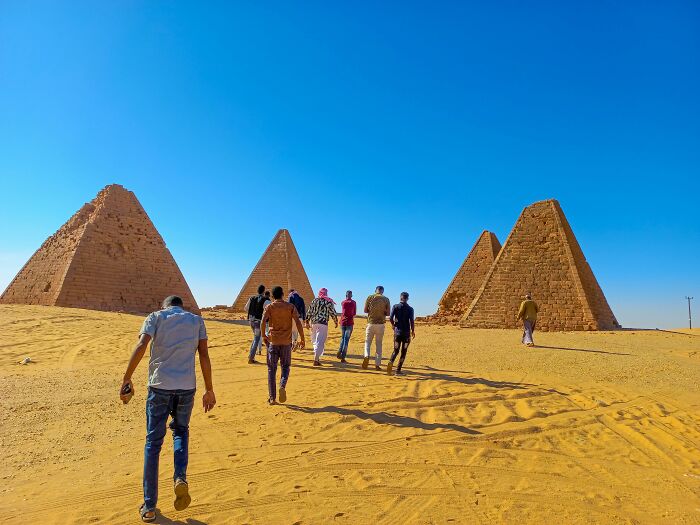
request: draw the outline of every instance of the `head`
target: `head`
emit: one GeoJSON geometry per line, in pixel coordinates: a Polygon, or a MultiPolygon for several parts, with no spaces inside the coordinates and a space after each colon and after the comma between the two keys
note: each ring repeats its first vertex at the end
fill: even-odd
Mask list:
{"type": "Polygon", "coordinates": [[[281,286],[274,286],[272,290],[272,296],[275,300],[279,300],[282,299],[283,295],[283,290],[281,286]]]}
{"type": "Polygon", "coordinates": [[[266,290],[264,293],[264,294],[266,298],[270,298],[270,291],[266,290]]]}
{"type": "Polygon", "coordinates": [[[408,292],[401,292],[400,297],[400,302],[405,303],[408,301],[409,296],[408,292]]]}
{"type": "Polygon", "coordinates": [[[258,294],[263,294],[265,291],[265,286],[261,284],[262,285],[259,285],[257,290],[258,294]]]}
{"type": "Polygon", "coordinates": [[[384,292],[384,287],[380,285],[378,285],[375,289],[375,293],[379,294],[383,294],[384,292]]]}
{"type": "Polygon", "coordinates": [[[532,294],[529,292],[527,292],[525,296],[525,299],[530,300],[532,300],[532,294]]]}
{"type": "Polygon", "coordinates": [[[349,291],[346,291],[346,298],[348,299],[352,299],[353,294],[351,290],[347,290],[349,291]]]}
{"type": "Polygon", "coordinates": [[[296,290],[294,289],[290,289],[289,293],[290,295],[296,293],[296,290]]]}
{"type": "Polygon", "coordinates": [[[165,298],[162,304],[162,308],[167,308],[175,306],[180,307],[184,306],[183,305],[183,300],[178,296],[172,295],[165,298]]]}

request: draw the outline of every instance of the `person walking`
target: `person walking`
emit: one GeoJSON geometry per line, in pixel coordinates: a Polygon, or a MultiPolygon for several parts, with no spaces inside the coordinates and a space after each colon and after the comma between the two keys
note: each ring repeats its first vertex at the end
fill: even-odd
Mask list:
{"type": "Polygon", "coordinates": [[[146,434],[143,481],[144,501],[139,510],[142,521],[153,522],[156,518],[156,508],[158,500],[158,482],[159,456],[166,432],[166,421],[171,417],[170,427],[173,437],[175,510],[184,510],[191,502],[186,474],[188,462],[189,424],[193,407],[196,386],[195,365],[195,354],[199,353],[199,361],[205,384],[205,392],[202,398],[202,404],[205,412],[212,410],[216,403],[212,380],[212,370],[208,350],[206,329],[203,319],[199,316],[184,310],[182,298],[170,295],[163,302],[162,309],[147,316],[140,331],[140,338],[132,353],[123,377],[120,398],[126,405],[134,394],[132,376],[150,344],[146,407],[146,434]]]}
{"type": "Polygon", "coordinates": [[[525,300],[521,303],[516,320],[523,320],[524,329],[522,339],[522,343],[528,346],[535,346],[533,340],[533,333],[535,329],[537,316],[539,309],[537,303],[532,300],[532,295],[528,292],[525,296],[525,300]]]}
{"type": "Polygon", "coordinates": [[[354,318],[356,314],[356,303],[352,298],[352,291],[348,290],[346,293],[346,299],[341,304],[341,320],[340,318],[341,333],[340,346],[336,357],[343,363],[347,363],[346,358],[349,342],[354,326],[354,318]]]}
{"type": "Polygon", "coordinates": [[[392,307],[390,315],[390,322],[394,330],[394,350],[387,366],[387,374],[392,375],[393,364],[400,350],[400,357],[396,371],[396,375],[404,375],[402,368],[411,339],[415,337],[415,332],[414,309],[408,305],[409,294],[405,292],[400,293],[400,302],[392,307]]]}
{"type": "Polygon", "coordinates": [[[299,335],[299,346],[303,349],[305,342],[302,324],[296,307],[290,303],[283,300],[283,289],[279,286],[275,286],[272,290],[273,302],[264,310],[262,322],[263,337],[268,348],[267,356],[268,376],[268,403],[272,405],[276,404],[276,372],[279,361],[282,369],[279,392],[279,400],[283,403],[287,400],[286,387],[290,373],[291,366],[292,338],[292,326],[296,325],[299,335]],[[269,327],[269,336],[267,331],[269,327]]]}
{"type": "MultiPolygon", "coordinates": [[[[288,297],[288,301],[296,307],[301,321],[305,321],[306,317],[306,308],[304,299],[301,297],[295,289],[291,289],[288,297]]],[[[296,348],[296,342],[298,338],[299,333],[296,329],[296,325],[293,325],[292,330],[292,342],[293,350],[297,349],[296,348]]]]}
{"type": "MultiPolygon", "coordinates": [[[[269,290],[265,290],[264,294],[265,298],[265,300],[263,304],[263,311],[272,302],[270,296],[270,292],[269,290]]],[[[262,355],[262,350],[261,352],[263,341],[263,337],[261,337],[258,342],[258,346],[257,353],[258,355],[262,355]]],[[[270,336],[269,335],[269,327],[268,329],[268,333],[266,335],[270,336]]]]}
{"type": "Polygon", "coordinates": [[[253,340],[249,351],[248,364],[256,364],[255,355],[261,340],[261,332],[260,327],[266,299],[264,295],[265,289],[265,285],[259,285],[257,295],[251,296],[246,303],[244,309],[247,313],[250,326],[253,333],[253,340]]]}
{"type": "Polygon", "coordinates": [[[324,352],[326,339],[328,334],[328,324],[329,318],[333,319],[336,329],[338,325],[337,315],[335,309],[335,302],[328,296],[328,292],[326,288],[321,288],[317,297],[311,302],[307,313],[306,326],[311,328],[311,339],[314,350],[314,359],[313,366],[321,366],[320,359],[324,352]]]}
{"type": "Polygon", "coordinates": [[[390,313],[390,303],[388,298],[383,295],[384,287],[380,285],[376,287],[375,293],[367,297],[364,308],[364,312],[368,314],[365,338],[364,357],[362,364],[362,369],[367,369],[369,364],[372,340],[375,339],[376,350],[375,365],[375,370],[381,370],[382,346],[382,341],[385,328],[386,318],[390,313]]]}

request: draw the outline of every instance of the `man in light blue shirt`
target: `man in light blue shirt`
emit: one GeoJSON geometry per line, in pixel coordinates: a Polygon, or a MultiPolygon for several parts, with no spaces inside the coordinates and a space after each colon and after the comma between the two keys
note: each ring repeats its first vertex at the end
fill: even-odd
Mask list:
{"type": "Polygon", "coordinates": [[[154,522],[158,493],[158,466],[160,450],[165,436],[168,416],[172,418],[169,426],[173,433],[175,500],[174,505],[176,510],[183,510],[191,503],[186,476],[188,448],[189,423],[194,402],[196,382],[195,369],[195,354],[198,353],[206,390],[202,400],[205,412],[211,410],[216,404],[212,383],[211,366],[208,350],[206,329],[202,318],[183,309],[182,298],[172,295],[164,300],[162,309],[149,315],[144,322],[140,334],[140,339],[133,352],[123,379],[120,397],[124,403],[128,403],[134,390],[131,378],[151,342],[148,377],[148,392],[146,405],[147,421],[147,432],[144,459],[144,502],[139,511],[143,522],[154,522]]]}

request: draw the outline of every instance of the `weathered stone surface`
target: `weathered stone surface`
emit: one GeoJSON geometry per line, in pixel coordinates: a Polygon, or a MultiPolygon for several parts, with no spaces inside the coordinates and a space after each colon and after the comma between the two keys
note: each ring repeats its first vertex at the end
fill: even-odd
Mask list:
{"type": "Polygon", "coordinates": [[[295,289],[308,305],[314,296],[310,283],[288,230],[282,228],[277,233],[261,257],[233,304],[232,310],[241,313],[249,297],[256,294],[258,286],[262,284],[269,290],[275,286],[283,286],[285,298],[291,289],[295,289]]]}
{"type": "Polygon", "coordinates": [[[0,303],[33,304],[141,313],[157,310],[165,297],[172,294],[181,296],[187,309],[198,312],[198,306],[182,274],[160,235],[133,193],[118,185],[108,185],[91,202],[86,204],[53,235],[46,240],[20,271],[0,297],[0,303]]]}
{"type": "Polygon", "coordinates": [[[620,328],[557,200],[547,200],[532,204],[524,209],[483,282],[476,296],[459,324],[464,327],[497,328],[513,328],[520,325],[516,322],[517,311],[525,293],[530,291],[540,308],[537,324],[538,330],[606,330],[620,328]]]}
{"type": "Polygon", "coordinates": [[[431,321],[454,323],[458,323],[468,309],[480,288],[486,276],[501,248],[501,244],[494,233],[484,230],[479,237],[449,285],[439,302],[437,313],[431,317],[431,321]]]}

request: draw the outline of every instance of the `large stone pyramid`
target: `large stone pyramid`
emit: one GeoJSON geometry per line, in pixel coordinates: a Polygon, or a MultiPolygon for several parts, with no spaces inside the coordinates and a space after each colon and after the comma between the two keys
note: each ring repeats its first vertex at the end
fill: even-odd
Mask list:
{"type": "Polygon", "coordinates": [[[24,266],[0,297],[0,303],[49,305],[109,311],[122,311],[136,313],[145,313],[157,310],[165,297],[172,294],[182,296],[185,308],[199,313],[197,304],[182,274],[160,235],[133,193],[118,185],[109,185],[99,192],[93,201],[86,204],[55,233],[47,239],[24,266]]]}
{"type": "Polygon", "coordinates": [[[488,272],[501,249],[501,245],[494,233],[484,230],[479,237],[439,301],[437,313],[432,318],[438,321],[453,322],[459,322],[468,309],[480,288],[488,272]]]}
{"type": "Polygon", "coordinates": [[[287,229],[281,229],[277,233],[265,251],[250,275],[232,306],[233,311],[242,311],[249,297],[256,294],[258,286],[262,284],[268,289],[278,285],[283,287],[285,297],[291,289],[295,289],[308,305],[315,296],[290,234],[287,229]]]}
{"type": "Polygon", "coordinates": [[[520,325],[516,323],[516,315],[524,294],[530,291],[540,308],[537,324],[538,330],[608,330],[620,327],[569,225],[557,200],[547,200],[532,204],[524,209],[491,268],[474,300],[460,322],[462,327],[513,328],[520,325]]]}

